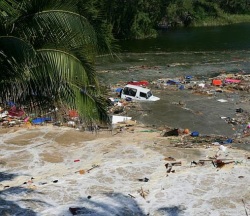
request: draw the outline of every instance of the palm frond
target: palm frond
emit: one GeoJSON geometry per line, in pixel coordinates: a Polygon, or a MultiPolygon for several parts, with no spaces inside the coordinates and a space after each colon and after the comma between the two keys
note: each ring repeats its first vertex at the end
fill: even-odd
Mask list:
{"type": "Polygon", "coordinates": [[[104,50],[111,50],[111,37],[105,37],[104,31],[100,28],[100,32],[91,25],[85,17],[78,14],[77,1],[71,0],[45,0],[41,1],[35,0],[22,1],[8,0],[2,0],[0,3],[0,10],[5,7],[4,13],[0,14],[0,34],[3,35],[0,39],[0,66],[2,70],[0,74],[0,100],[3,101],[11,100],[23,105],[27,105],[30,109],[43,110],[56,106],[77,109],[83,118],[89,122],[108,122],[109,118],[107,114],[105,99],[101,94],[95,70],[93,66],[95,57],[102,46],[104,50]]]}
{"type": "Polygon", "coordinates": [[[22,67],[25,67],[30,64],[30,62],[34,59],[35,55],[35,51],[31,45],[31,44],[28,43],[20,38],[11,36],[0,36],[0,50],[5,56],[7,61],[12,61],[12,63],[19,64],[21,64],[22,67]]]}
{"type": "Polygon", "coordinates": [[[106,110],[107,105],[106,100],[101,95],[97,94],[90,88],[81,89],[76,86],[74,86],[74,90],[76,98],[75,105],[81,116],[83,116],[85,121],[91,123],[93,122],[110,123],[109,120],[110,120],[106,110]]]}
{"type": "Polygon", "coordinates": [[[44,43],[54,42],[58,45],[63,37],[65,43],[65,37],[69,36],[68,44],[73,48],[83,46],[91,52],[94,52],[96,49],[96,44],[97,44],[95,32],[93,28],[85,18],[76,13],[71,12],[67,11],[55,10],[50,10],[20,18],[17,23],[16,30],[20,35],[27,40],[29,40],[31,44],[35,44],[37,40],[44,41],[44,43]],[[74,35],[74,37],[71,36],[74,35]]]}
{"type": "Polygon", "coordinates": [[[39,67],[33,69],[32,75],[33,85],[36,86],[36,94],[46,96],[53,98],[53,105],[62,103],[66,106],[70,108],[74,108],[78,110],[81,115],[86,119],[93,121],[102,121],[104,122],[108,120],[105,101],[100,95],[100,93],[97,88],[94,87],[90,84],[87,72],[81,61],[74,56],[64,52],[57,50],[39,50],[38,55],[39,67]]]}
{"type": "Polygon", "coordinates": [[[19,9],[18,11],[19,3],[17,1],[13,0],[1,0],[0,3],[0,11],[2,12],[1,15],[5,17],[17,17],[19,14],[19,9]]]}
{"type": "Polygon", "coordinates": [[[89,81],[89,85],[94,85],[96,88],[96,90],[99,90],[99,83],[97,78],[97,74],[96,71],[93,66],[94,64],[92,58],[94,58],[94,56],[91,57],[89,51],[84,49],[86,47],[81,47],[79,48],[72,49],[68,52],[70,53],[76,57],[81,63],[83,66],[85,70],[89,81]]]}
{"type": "Polygon", "coordinates": [[[68,53],[58,50],[46,49],[42,49],[44,50],[37,50],[38,57],[38,61],[40,61],[40,67],[43,67],[44,71],[54,74],[56,77],[56,73],[60,76],[57,76],[58,80],[52,80],[58,82],[62,81],[59,79],[66,80],[71,83],[74,83],[80,86],[80,85],[84,86],[89,85],[88,76],[84,67],[84,66],[81,61],[74,56],[68,53]]]}
{"type": "Polygon", "coordinates": [[[0,37],[0,65],[1,69],[0,78],[0,97],[9,100],[10,98],[15,101],[21,101],[20,96],[24,90],[25,92],[28,87],[30,68],[34,66],[34,60],[36,55],[35,51],[32,46],[19,38],[14,37],[10,36],[6,36],[4,37],[0,37]]]}
{"type": "Polygon", "coordinates": [[[38,0],[33,0],[31,1],[25,1],[24,4],[24,10],[22,16],[26,16],[28,15],[40,13],[40,12],[50,10],[65,10],[75,12],[77,11],[77,1],[73,0],[51,0],[42,0],[44,1],[38,0]]]}

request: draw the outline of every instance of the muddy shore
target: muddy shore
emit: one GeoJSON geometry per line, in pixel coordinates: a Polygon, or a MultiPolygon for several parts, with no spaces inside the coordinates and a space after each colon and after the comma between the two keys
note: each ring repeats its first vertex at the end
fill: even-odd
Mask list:
{"type": "Polygon", "coordinates": [[[32,127],[28,129],[16,127],[2,130],[1,135],[0,172],[0,215],[58,215],[71,216],[75,210],[80,215],[193,215],[245,215],[250,212],[250,192],[248,184],[250,179],[249,158],[249,152],[237,149],[228,144],[226,151],[219,150],[219,146],[211,143],[203,144],[195,144],[191,147],[179,146],[174,145],[177,139],[182,139],[186,137],[162,137],[162,131],[138,124],[126,126],[125,130],[107,131],[102,131],[96,133],[78,131],[73,128],[52,126],[52,125],[32,127]],[[225,163],[221,166],[213,165],[215,155],[225,163]]]}
{"type": "MultiPolygon", "coordinates": [[[[66,216],[75,215],[105,216],[114,215],[151,215],[155,216],[166,215],[210,215],[241,216],[250,214],[250,189],[248,185],[250,178],[250,156],[249,151],[243,150],[245,146],[249,146],[250,132],[247,124],[249,120],[249,100],[246,96],[242,97],[227,97],[232,93],[236,96],[239,89],[227,90],[235,86],[225,86],[218,91],[213,91],[219,87],[209,85],[205,88],[195,85],[182,90],[176,85],[161,85],[152,83],[151,87],[162,95],[168,91],[169,101],[157,108],[157,104],[146,105],[119,101],[124,105],[122,114],[129,115],[135,113],[143,118],[138,121],[131,121],[116,125],[112,130],[84,131],[77,127],[59,126],[51,123],[39,125],[25,124],[17,124],[7,127],[2,126],[0,130],[0,144],[1,148],[0,157],[0,215],[29,215],[53,216],[62,215],[66,216]],[[170,119],[158,125],[153,122],[154,112],[149,113],[144,109],[158,110],[160,114],[165,115],[164,110],[175,120],[179,118],[176,125],[169,126],[170,119]],[[228,127],[228,134],[221,134],[219,129],[217,134],[211,134],[212,128],[220,128],[218,118],[222,127],[228,127]],[[181,115],[186,113],[191,119],[193,124],[186,126],[181,115]],[[230,104],[219,103],[218,99],[228,100],[233,99],[230,104]],[[191,136],[191,132],[196,129],[200,132],[199,136],[191,136]],[[142,124],[140,120],[147,119],[152,124],[142,124]],[[179,134],[170,134],[176,126],[179,134]],[[197,107],[195,102],[200,102],[203,106],[197,107]],[[174,112],[179,109],[176,115],[171,114],[171,108],[174,112]],[[214,106],[218,107],[213,112],[209,111],[214,106]],[[180,93],[184,95],[183,100],[178,97],[180,93]],[[205,102],[209,100],[210,108],[205,102]],[[202,122],[207,124],[200,128],[202,122]],[[200,124],[195,125],[195,121],[200,124]]],[[[161,123],[162,118],[159,114],[157,121],[161,123]]],[[[247,87],[250,82],[244,82],[247,87]]]]}

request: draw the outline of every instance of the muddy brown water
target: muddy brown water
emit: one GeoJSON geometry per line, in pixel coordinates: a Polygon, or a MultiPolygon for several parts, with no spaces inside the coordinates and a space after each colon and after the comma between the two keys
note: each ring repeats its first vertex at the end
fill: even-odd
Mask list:
{"type": "Polygon", "coordinates": [[[141,121],[146,124],[161,125],[168,125],[172,127],[179,128],[187,128],[191,131],[197,131],[203,134],[219,134],[223,135],[230,136],[235,132],[232,128],[232,126],[226,123],[221,117],[233,117],[235,114],[235,110],[237,106],[235,100],[229,101],[224,103],[217,101],[217,99],[226,97],[223,95],[218,95],[210,97],[205,95],[195,95],[185,90],[173,92],[169,92],[166,90],[157,94],[161,99],[160,101],[153,103],[142,103],[142,107],[146,109],[150,110],[146,115],[136,117],[141,121]],[[185,104],[181,105],[178,104],[185,104]]]}
{"type": "MultiPolygon", "coordinates": [[[[134,80],[144,80],[153,81],[162,78],[168,78],[172,79],[189,75],[193,76],[195,80],[207,80],[212,77],[216,76],[222,72],[230,74],[240,73],[250,74],[250,23],[236,24],[236,25],[212,27],[181,29],[175,31],[163,32],[156,38],[152,39],[124,41],[120,42],[121,48],[121,52],[117,54],[118,58],[110,58],[106,56],[101,56],[98,60],[96,66],[99,73],[100,81],[107,85],[113,86],[119,83],[134,80]]],[[[231,94],[217,93],[212,97],[201,95],[195,95],[186,90],[166,91],[159,92],[153,88],[154,95],[159,96],[162,100],[152,103],[143,103],[142,106],[144,110],[151,110],[151,112],[144,112],[130,113],[135,119],[149,125],[166,125],[179,128],[188,128],[192,130],[198,131],[202,134],[216,134],[228,136],[233,138],[237,133],[242,131],[244,125],[238,125],[235,127],[226,123],[221,117],[234,117],[236,108],[242,108],[247,111],[250,109],[249,102],[242,103],[240,95],[236,93],[231,94]],[[181,102],[186,104],[186,109],[175,104],[181,102]],[[216,101],[219,99],[225,99],[228,101],[224,103],[216,101]]]]}
{"type": "MultiPolygon", "coordinates": [[[[156,102],[143,102],[141,105],[143,110],[151,110],[148,112],[139,112],[130,114],[135,119],[143,123],[151,125],[166,125],[179,128],[187,128],[198,131],[203,134],[218,134],[233,137],[237,131],[242,129],[240,125],[233,127],[225,122],[221,117],[235,117],[237,108],[244,108],[245,111],[249,111],[250,107],[247,102],[242,103],[242,97],[248,97],[241,92],[225,93],[216,92],[213,96],[193,94],[189,89],[179,90],[178,86],[173,90],[164,89],[160,91],[153,86],[152,91],[154,95],[160,97],[160,100],[156,102]],[[223,103],[218,101],[220,98],[228,101],[223,103]],[[178,103],[184,103],[185,107],[178,105],[178,103]]],[[[217,74],[208,71],[212,68],[216,70],[212,64],[203,65],[203,70],[201,65],[199,74],[193,73],[197,70],[197,65],[191,66],[191,69],[184,70],[183,66],[174,66],[173,70],[179,69],[178,73],[171,72],[168,67],[166,71],[163,66],[159,66],[160,69],[154,69],[146,70],[138,69],[134,71],[128,71],[110,70],[109,72],[103,73],[101,75],[103,81],[112,86],[120,82],[125,82],[131,80],[145,80],[153,81],[162,78],[167,78],[174,79],[188,74],[193,76],[195,80],[206,81],[217,74]]]]}

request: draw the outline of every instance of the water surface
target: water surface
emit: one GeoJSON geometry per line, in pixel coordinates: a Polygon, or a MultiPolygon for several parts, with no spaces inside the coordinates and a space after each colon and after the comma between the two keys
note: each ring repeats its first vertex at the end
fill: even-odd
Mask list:
{"type": "MultiPolygon", "coordinates": [[[[234,25],[211,27],[204,27],[183,29],[161,32],[158,37],[153,39],[122,41],[120,43],[122,51],[118,55],[119,59],[111,59],[107,57],[101,57],[98,59],[97,68],[100,73],[100,78],[103,83],[112,85],[122,81],[139,80],[144,80],[153,81],[162,78],[168,78],[183,77],[187,75],[192,75],[196,79],[208,81],[210,77],[216,76],[221,73],[240,73],[250,74],[250,23],[234,25]]],[[[221,103],[216,100],[222,98],[226,98],[229,96],[222,94],[218,94],[211,98],[191,94],[187,90],[164,93],[154,92],[162,99],[156,103],[143,103],[143,108],[153,110],[149,115],[138,115],[134,117],[144,123],[159,125],[167,125],[175,127],[187,128],[208,134],[212,133],[233,136],[235,132],[230,125],[221,120],[220,116],[228,116],[233,117],[240,101],[238,95],[230,95],[231,99],[226,103],[221,103]],[[186,104],[187,110],[177,107],[171,102],[177,102],[182,101],[186,104]],[[194,114],[199,112],[200,115],[194,114]]]]}

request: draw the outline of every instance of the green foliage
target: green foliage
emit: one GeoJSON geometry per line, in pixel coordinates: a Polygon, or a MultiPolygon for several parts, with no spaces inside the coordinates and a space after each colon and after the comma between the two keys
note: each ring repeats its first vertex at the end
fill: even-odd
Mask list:
{"type": "MultiPolygon", "coordinates": [[[[165,27],[201,25],[209,20],[213,23],[227,24],[232,22],[230,15],[250,15],[250,4],[248,0],[149,0],[68,0],[58,0],[54,1],[50,0],[31,0],[33,1],[26,0],[24,5],[18,4],[17,0],[0,1],[0,8],[5,8],[0,13],[0,21],[5,22],[18,16],[18,14],[24,15],[25,13],[30,15],[35,14],[39,11],[55,10],[62,11],[68,11],[79,14],[87,19],[96,32],[98,51],[102,53],[114,51],[115,39],[144,38],[156,36],[156,30],[160,24],[165,25],[165,27]]],[[[246,19],[242,17],[243,21],[246,19]]]]}
{"type": "Polygon", "coordinates": [[[221,1],[213,0],[195,0],[197,1],[189,0],[173,0],[168,2],[166,6],[166,13],[163,17],[167,20],[169,26],[185,26],[201,24],[207,22],[207,20],[211,20],[210,23],[220,23],[227,24],[232,22],[227,19],[223,18],[228,17],[228,13],[233,14],[244,13],[246,14],[250,12],[250,5],[247,1],[243,0],[219,0],[221,1]]]}
{"type": "Polygon", "coordinates": [[[114,56],[114,52],[118,51],[118,47],[116,45],[116,40],[115,40],[112,32],[113,30],[113,25],[107,21],[105,14],[104,12],[103,14],[103,2],[98,0],[79,0],[77,6],[78,4],[78,12],[83,16],[87,18],[87,19],[93,27],[95,31],[97,39],[97,44],[98,52],[101,54],[105,53],[109,53],[114,56]]]}
{"type": "Polygon", "coordinates": [[[108,23],[112,24],[112,31],[115,37],[119,39],[138,38],[142,38],[151,37],[157,35],[155,30],[156,24],[160,19],[161,15],[160,16],[161,11],[160,9],[161,4],[161,0],[154,0],[150,1],[142,0],[123,0],[119,1],[113,0],[103,0],[102,8],[104,19],[106,19],[108,23]]]}
{"type": "Polygon", "coordinates": [[[87,18],[77,13],[78,9],[76,1],[70,0],[67,1],[63,0],[52,1],[48,0],[41,1],[37,0],[26,0],[19,4],[11,0],[1,1],[0,10],[6,13],[1,13],[0,18],[3,22],[0,23],[0,65],[2,69],[0,76],[0,100],[5,101],[11,100],[34,110],[44,111],[52,107],[63,107],[67,109],[77,109],[84,119],[91,122],[95,121],[108,122],[109,120],[106,109],[106,104],[105,100],[101,94],[97,77],[94,67],[95,57],[104,45],[104,50],[112,50],[112,43],[104,37],[105,33],[101,28],[97,34],[94,26],[89,22],[87,18]]]}
{"type": "Polygon", "coordinates": [[[227,13],[234,14],[249,14],[250,12],[250,2],[247,0],[221,0],[219,1],[218,2],[219,6],[227,13]]]}

